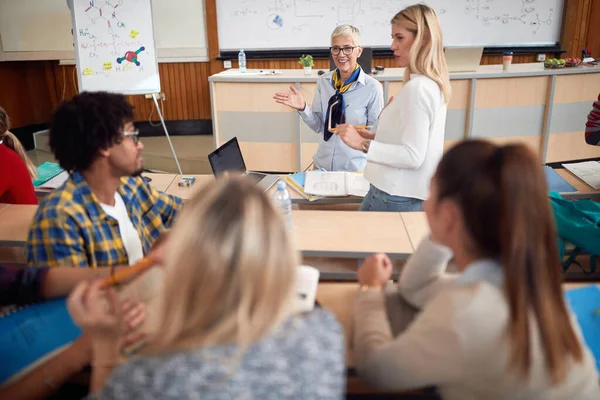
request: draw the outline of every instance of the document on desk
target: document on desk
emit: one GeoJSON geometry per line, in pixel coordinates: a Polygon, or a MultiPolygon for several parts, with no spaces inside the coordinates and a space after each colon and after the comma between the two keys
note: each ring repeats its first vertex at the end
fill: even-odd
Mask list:
{"type": "Polygon", "coordinates": [[[368,192],[370,185],[368,181],[359,173],[346,172],[342,171],[331,172],[309,171],[306,175],[304,191],[312,195],[336,197],[343,196],[353,196],[364,197],[368,192]]]}
{"type": "Polygon", "coordinates": [[[566,164],[562,164],[564,168],[568,170],[584,181],[595,189],[600,191],[600,162],[596,161],[588,161],[586,162],[574,163],[566,164]]]}

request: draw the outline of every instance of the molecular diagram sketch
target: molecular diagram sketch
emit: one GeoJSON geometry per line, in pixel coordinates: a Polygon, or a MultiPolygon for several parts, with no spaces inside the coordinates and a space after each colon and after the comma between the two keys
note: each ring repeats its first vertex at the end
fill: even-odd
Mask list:
{"type": "MultiPolygon", "coordinates": [[[[351,24],[363,27],[365,23],[378,28],[389,26],[389,16],[394,14],[407,5],[407,0],[338,0],[327,2],[320,0],[267,0],[265,25],[271,30],[278,30],[287,26],[293,31],[308,31],[321,23],[326,18],[335,18],[337,24],[351,24]]],[[[453,0],[454,4],[458,3],[456,8],[436,7],[437,13],[441,16],[446,14],[453,15],[457,12],[475,20],[479,26],[486,27],[496,24],[518,24],[530,26],[534,36],[544,26],[552,26],[555,22],[554,9],[536,7],[536,0],[524,0],[508,2],[504,0],[453,0]]],[[[259,0],[239,0],[239,7],[234,9],[231,14],[234,17],[249,17],[262,14],[258,10],[259,0]]],[[[443,5],[441,1],[431,1],[433,6],[443,5]]]]}
{"type": "Polygon", "coordinates": [[[545,25],[550,26],[553,22],[553,8],[549,8],[547,17],[543,18],[536,11],[535,4],[536,0],[522,0],[521,5],[521,9],[519,14],[512,14],[504,13],[500,15],[488,16],[481,16],[485,12],[492,11],[492,4],[497,0],[466,0],[468,4],[465,7],[465,13],[475,13],[477,19],[482,21],[485,26],[489,26],[495,22],[499,22],[503,24],[508,24],[512,22],[531,25],[533,34],[536,35],[541,27],[545,25]]]}
{"type": "Polygon", "coordinates": [[[103,68],[96,70],[89,68],[84,69],[84,75],[99,74],[106,74],[110,71],[130,71],[135,66],[138,71],[144,71],[139,56],[146,48],[137,40],[139,32],[134,29],[130,29],[124,21],[119,18],[119,11],[125,7],[125,0],[89,0],[89,5],[83,10],[88,22],[78,29],[78,34],[81,39],[79,45],[86,52],[89,59],[98,59],[103,58],[102,63],[103,68]],[[102,49],[110,49],[111,60],[106,59],[107,53],[102,49]],[[113,70],[113,61],[117,64],[113,70]]]}

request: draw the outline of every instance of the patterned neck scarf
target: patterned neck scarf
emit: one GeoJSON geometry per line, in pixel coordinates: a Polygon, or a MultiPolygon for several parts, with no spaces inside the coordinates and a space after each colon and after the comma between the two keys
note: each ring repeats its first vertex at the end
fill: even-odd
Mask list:
{"type": "Polygon", "coordinates": [[[336,69],[332,77],[332,85],[336,92],[328,101],[326,116],[324,123],[324,140],[328,141],[334,133],[329,130],[330,109],[331,111],[331,124],[332,128],[340,124],[345,123],[344,102],[342,94],[346,92],[359,77],[361,69],[357,62],[354,72],[342,85],[339,69],[336,69]]]}

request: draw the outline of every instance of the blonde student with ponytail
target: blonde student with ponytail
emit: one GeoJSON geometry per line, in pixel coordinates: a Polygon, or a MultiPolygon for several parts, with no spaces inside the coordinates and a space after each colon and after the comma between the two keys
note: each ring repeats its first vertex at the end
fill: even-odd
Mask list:
{"type": "Polygon", "coordinates": [[[372,385],[390,391],[435,385],[444,400],[485,399],[572,399],[585,400],[600,399],[600,387],[594,359],[582,338],[575,318],[570,315],[564,300],[554,222],[547,196],[548,191],[538,157],[523,144],[497,146],[479,139],[458,144],[444,155],[431,182],[431,194],[424,206],[430,229],[430,236],[423,241],[402,271],[397,288],[387,284],[391,275],[391,262],[384,254],[375,255],[365,261],[358,274],[361,287],[355,306],[354,347],[359,373],[372,385]],[[452,258],[459,274],[448,274],[445,269],[452,258]]]}
{"type": "Polygon", "coordinates": [[[396,96],[392,98],[379,116],[376,131],[358,130],[348,124],[340,126],[336,134],[350,147],[365,152],[367,159],[367,165],[364,176],[372,185],[361,206],[361,211],[421,211],[422,201],[428,197],[428,183],[443,153],[444,135],[447,107],[451,90],[444,54],[440,22],[434,10],[423,4],[416,4],[397,13],[391,21],[392,48],[397,66],[404,68],[404,86],[396,96]]]}
{"type": "Polygon", "coordinates": [[[9,131],[10,127],[10,120],[5,110],[0,106],[0,203],[19,204],[38,204],[35,194],[32,180],[37,177],[36,168],[27,156],[23,147],[17,137],[9,131]]]}

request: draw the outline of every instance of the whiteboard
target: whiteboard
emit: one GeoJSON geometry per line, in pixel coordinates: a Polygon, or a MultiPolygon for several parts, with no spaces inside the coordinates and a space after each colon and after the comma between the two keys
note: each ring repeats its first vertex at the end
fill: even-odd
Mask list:
{"type": "MultiPolygon", "coordinates": [[[[47,60],[51,59],[74,60],[72,28],[72,18],[66,0],[0,0],[0,40],[6,60],[47,60]]],[[[177,7],[169,0],[152,0],[153,20],[158,60],[167,62],[188,61],[208,61],[208,56],[204,2],[200,0],[176,0],[177,7]]]]}
{"type": "Polygon", "coordinates": [[[75,43],[75,52],[80,91],[107,91],[128,94],[142,94],[160,92],[160,85],[153,30],[151,0],[72,0],[73,35],[75,43]]]}
{"type": "MultiPolygon", "coordinates": [[[[218,37],[221,50],[228,51],[243,49],[252,50],[326,48],[330,47],[330,34],[338,24],[352,24],[361,30],[361,45],[372,47],[389,47],[391,40],[390,20],[401,9],[418,2],[417,0],[217,0],[218,37]]],[[[563,0],[427,0],[423,2],[435,9],[441,19],[445,46],[534,46],[555,45],[560,38],[563,8],[563,0]]]]}

